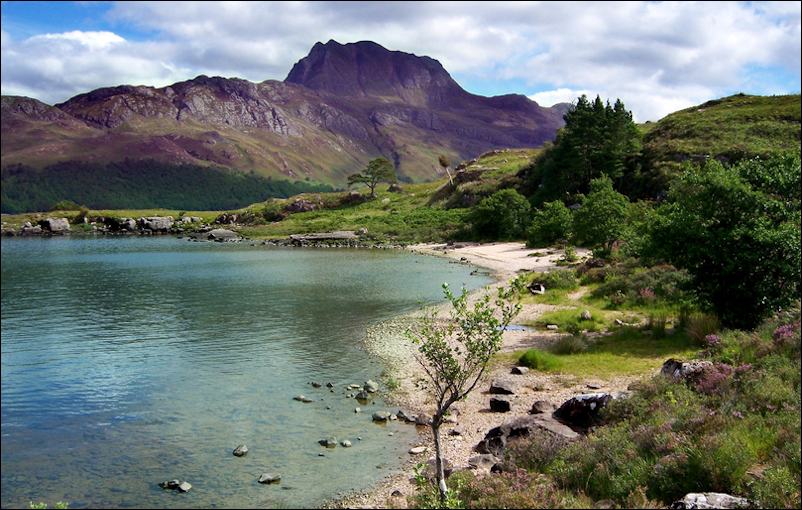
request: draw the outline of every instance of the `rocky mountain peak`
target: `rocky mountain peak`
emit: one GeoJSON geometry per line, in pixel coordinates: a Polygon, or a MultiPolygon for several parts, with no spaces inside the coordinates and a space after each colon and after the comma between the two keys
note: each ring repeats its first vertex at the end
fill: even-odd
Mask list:
{"type": "Polygon", "coordinates": [[[374,42],[366,41],[344,44],[331,40],[324,44],[319,42],[314,45],[309,54],[294,65],[284,82],[299,84],[311,89],[340,96],[383,98],[387,100],[400,100],[405,103],[422,106],[442,103],[451,96],[465,93],[437,60],[408,53],[389,50],[374,42]]]}

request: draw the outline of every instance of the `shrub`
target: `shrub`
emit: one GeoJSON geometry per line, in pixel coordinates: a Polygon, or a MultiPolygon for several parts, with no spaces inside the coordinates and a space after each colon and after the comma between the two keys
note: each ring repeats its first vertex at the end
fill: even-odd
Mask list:
{"type": "Polygon", "coordinates": [[[552,289],[573,290],[578,288],[579,284],[574,271],[567,269],[563,270],[556,270],[544,273],[533,273],[532,277],[532,281],[541,283],[545,286],[547,290],[552,289]]]}
{"type": "Polygon", "coordinates": [[[503,189],[484,199],[473,208],[469,216],[469,220],[473,227],[475,234],[483,239],[518,239],[522,237],[529,222],[529,216],[530,206],[525,197],[513,189],[503,189]]]}
{"type": "Polygon", "coordinates": [[[782,466],[768,468],[764,471],[762,476],[752,484],[751,489],[752,499],[758,503],[761,508],[800,508],[800,479],[798,473],[795,477],[788,468],[782,466]]]}
{"type": "Polygon", "coordinates": [[[510,442],[506,447],[504,461],[505,468],[521,468],[531,471],[541,472],[557,458],[561,450],[567,446],[568,441],[562,437],[548,432],[536,430],[528,437],[510,442]]]}
{"type": "Polygon", "coordinates": [[[718,320],[715,316],[708,314],[703,314],[699,313],[690,315],[685,319],[686,325],[685,330],[689,337],[702,346],[706,346],[705,338],[719,330],[720,326],[718,320]]]}
{"type": "Polygon", "coordinates": [[[652,333],[655,338],[661,338],[665,337],[666,333],[666,328],[668,317],[665,313],[655,312],[649,314],[647,327],[652,333]]]}
{"type": "Polygon", "coordinates": [[[567,208],[562,201],[546,202],[542,208],[534,212],[532,221],[527,232],[527,246],[532,247],[536,247],[552,244],[560,240],[567,239],[571,231],[572,217],[570,209],[567,208]]]}
{"type": "Polygon", "coordinates": [[[612,181],[606,177],[591,180],[590,186],[591,191],[574,214],[573,229],[578,242],[599,249],[606,255],[610,253],[615,242],[621,239],[625,231],[628,211],[630,204],[627,198],[613,189],[612,181]]]}
{"type": "Polygon", "coordinates": [[[586,351],[588,348],[588,343],[583,337],[574,335],[570,336],[566,336],[562,337],[552,344],[549,349],[552,353],[561,355],[574,354],[586,351]]]}
{"type": "Polygon", "coordinates": [[[568,263],[572,263],[577,261],[578,257],[576,251],[574,247],[570,245],[566,245],[564,249],[564,253],[561,260],[568,263]]]}
{"type": "Polygon", "coordinates": [[[591,502],[584,498],[580,498],[560,491],[549,478],[541,474],[527,472],[523,469],[517,469],[481,479],[474,478],[462,489],[460,499],[465,502],[467,508],[588,508],[591,502]]]}
{"type": "Polygon", "coordinates": [[[558,369],[561,365],[559,358],[549,353],[533,348],[527,350],[519,359],[519,364],[532,369],[543,371],[553,371],[558,369]]]}
{"type": "Polygon", "coordinates": [[[686,300],[688,296],[687,290],[691,279],[687,271],[679,270],[669,265],[659,265],[647,268],[636,267],[632,261],[609,268],[599,268],[607,271],[595,270],[586,271],[583,280],[596,281],[602,281],[601,285],[593,291],[593,296],[611,299],[613,295],[624,296],[624,301],[635,304],[646,305],[659,301],[669,303],[680,303],[686,300]]]}

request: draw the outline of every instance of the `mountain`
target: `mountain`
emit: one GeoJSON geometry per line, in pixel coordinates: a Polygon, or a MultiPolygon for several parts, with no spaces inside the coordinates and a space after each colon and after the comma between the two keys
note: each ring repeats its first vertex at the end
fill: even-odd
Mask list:
{"type": "Polygon", "coordinates": [[[408,180],[425,180],[437,177],[437,155],[446,154],[454,160],[468,159],[492,148],[535,147],[553,139],[562,122],[563,108],[543,108],[522,95],[483,97],[468,93],[457,84],[439,62],[434,59],[386,49],[374,42],[315,44],[308,55],[295,64],[284,82],[272,80],[255,83],[240,79],[202,76],[161,88],[128,85],[94,90],[51,107],[32,98],[2,97],[2,165],[38,169],[64,162],[108,164],[120,161],[155,161],[168,165],[194,165],[237,170],[264,176],[344,185],[347,175],[363,168],[369,160],[382,154],[394,161],[400,176],[408,180]]]}

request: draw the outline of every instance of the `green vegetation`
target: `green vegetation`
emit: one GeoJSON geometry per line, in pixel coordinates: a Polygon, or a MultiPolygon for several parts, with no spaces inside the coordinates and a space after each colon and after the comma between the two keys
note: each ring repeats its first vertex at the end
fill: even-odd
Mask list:
{"type": "Polygon", "coordinates": [[[473,304],[468,303],[468,291],[463,287],[460,296],[454,295],[447,283],[443,285],[444,294],[450,305],[448,318],[443,322],[437,309],[430,309],[408,333],[413,342],[417,344],[420,355],[417,359],[428,377],[436,406],[435,412],[432,416],[431,426],[435,445],[436,477],[440,504],[445,505],[449,499],[449,491],[446,485],[440,439],[440,428],[451,405],[465,398],[476,386],[481,379],[491,359],[501,349],[503,332],[521,309],[518,297],[522,291],[522,281],[516,278],[506,287],[499,287],[495,297],[487,292],[473,304]]]}
{"type": "Polygon", "coordinates": [[[481,201],[477,206],[473,208],[468,218],[476,235],[481,239],[498,239],[509,240],[521,238],[529,223],[529,216],[530,206],[525,197],[513,189],[504,189],[497,192],[481,201]]]}
{"type": "Polygon", "coordinates": [[[683,163],[690,161],[700,163],[710,158],[727,163],[758,157],[764,158],[779,153],[790,151],[800,152],[800,95],[770,96],[755,96],[739,94],[711,101],[670,114],[656,123],[644,136],[643,162],[644,176],[648,179],[643,192],[652,195],[667,188],[669,181],[682,170],[683,163]]]}
{"type": "Polygon", "coordinates": [[[380,182],[393,183],[397,181],[395,170],[391,162],[383,157],[378,157],[370,161],[364,171],[362,172],[349,175],[347,182],[349,188],[357,184],[366,184],[370,192],[370,197],[375,199],[375,188],[380,182]]]}
{"type": "Polygon", "coordinates": [[[627,111],[622,101],[618,98],[614,105],[604,104],[598,95],[592,104],[583,94],[565,116],[566,125],[559,132],[553,146],[547,149],[527,173],[527,186],[532,192],[532,200],[535,205],[551,200],[563,199],[588,192],[593,179],[606,175],[617,182],[630,178],[633,171],[631,162],[640,149],[640,133],[632,120],[631,112],[627,111]]]}
{"type": "Polygon", "coordinates": [[[628,214],[629,202],[627,198],[614,190],[612,181],[607,175],[590,181],[590,194],[581,202],[581,206],[574,215],[573,224],[574,234],[577,242],[596,248],[601,248],[604,253],[609,253],[615,243],[623,237],[628,214]]]}
{"type": "Polygon", "coordinates": [[[312,183],[275,180],[256,175],[191,165],[173,165],[150,160],[141,161],[125,160],[117,163],[101,164],[63,162],[37,170],[16,165],[3,168],[0,198],[3,213],[17,213],[31,211],[46,211],[55,207],[59,209],[72,208],[75,203],[98,209],[146,208],[167,208],[201,210],[218,210],[240,207],[270,197],[285,197],[308,191],[331,191],[332,187],[312,183]]]}
{"type": "Polygon", "coordinates": [[[799,296],[801,275],[800,270],[800,158],[798,154],[773,157],[766,161],[752,160],[728,167],[713,161],[700,168],[691,167],[671,185],[668,202],[657,209],[658,217],[651,228],[651,242],[648,251],[652,259],[664,259],[678,267],[686,269],[693,276],[695,288],[703,300],[709,304],[726,326],[753,327],[774,310],[781,308],[799,296]]]}
{"type": "Polygon", "coordinates": [[[558,241],[568,239],[571,233],[572,221],[572,214],[562,201],[554,201],[543,204],[542,208],[534,211],[532,217],[532,221],[527,232],[527,246],[532,247],[536,247],[553,244],[558,241]]]}
{"type": "Polygon", "coordinates": [[[521,354],[517,361],[522,366],[541,371],[555,371],[561,368],[562,364],[559,358],[554,355],[538,349],[532,348],[521,354]]]}

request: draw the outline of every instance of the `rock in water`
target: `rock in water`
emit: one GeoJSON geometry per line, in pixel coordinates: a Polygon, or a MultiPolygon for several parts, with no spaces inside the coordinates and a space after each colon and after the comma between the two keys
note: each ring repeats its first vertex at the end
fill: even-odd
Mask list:
{"type": "Polygon", "coordinates": [[[281,475],[272,473],[263,473],[258,480],[259,483],[266,484],[278,483],[281,479],[281,475]]]}
{"type": "Polygon", "coordinates": [[[370,395],[365,391],[360,391],[360,392],[356,394],[354,398],[358,399],[356,400],[366,401],[370,399],[370,395]]]}
{"type": "Polygon", "coordinates": [[[178,485],[177,490],[184,493],[189,491],[192,487],[192,485],[185,481],[183,482],[182,482],[178,485]]]}
{"type": "Polygon", "coordinates": [[[171,490],[177,489],[181,482],[178,480],[168,480],[170,481],[165,481],[161,482],[158,484],[161,488],[166,489],[173,489],[171,490]]]}
{"type": "Polygon", "coordinates": [[[239,457],[245,456],[248,452],[249,451],[247,446],[243,444],[236,447],[233,451],[233,455],[239,457]]]}
{"type": "Polygon", "coordinates": [[[237,233],[233,231],[226,229],[213,229],[207,233],[207,239],[210,240],[220,242],[229,242],[238,241],[243,238],[237,233]]]}
{"type": "Polygon", "coordinates": [[[70,227],[69,222],[66,218],[48,218],[39,222],[41,227],[50,233],[59,234],[65,233],[70,231],[70,227]]]}
{"type": "Polygon", "coordinates": [[[299,395],[294,397],[293,396],[293,400],[299,401],[305,403],[309,403],[313,402],[313,400],[303,395],[299,395]]]}
{"type": "Polygon", "coordinates": [[[373,413],[372,418],[374,422],[385,422],[389,419],[390,413],[385,411],[378,411],[373,413]]]}
{"type": "Polygon", "coordinates": [[[328,438],[319,440],[318,443],[322,446],[329,448],[333,448],[337,446],[337,441],[336,437],[330,437],[328,438]]]}
{"type": "Polygon", "coordinates": [[[371,380],[369,380],[364,383],[363,387],[365,391],[372,393],[374,393],[378,391],[379,387],[377,383],[371,380]]]}
{"type": "Polygon", "coordinates": [[[343,440],[340,444],[344,447],[348,448],[352,446],[352,445],[351,441],[347,440],[343,440]]]}

